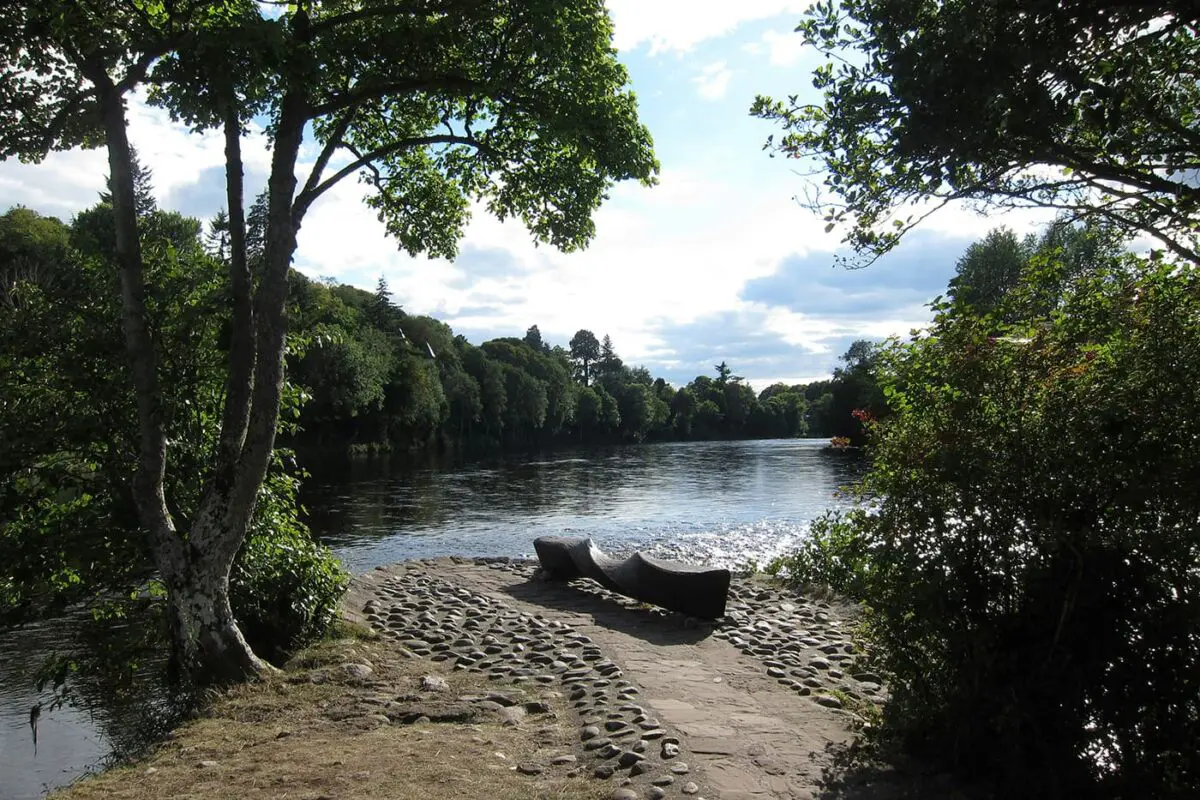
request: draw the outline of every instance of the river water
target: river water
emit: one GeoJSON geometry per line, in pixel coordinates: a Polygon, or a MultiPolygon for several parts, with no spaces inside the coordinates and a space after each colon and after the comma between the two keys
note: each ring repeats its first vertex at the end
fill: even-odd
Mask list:
{"type": "MultiPolygon", "coordinates": [[[[810,522],[827,509],[845,504],[836,490],[858,478],[863,464],[852,456],[827,451],[825,439],[776,441],[700,442],[584,449],[543,455],[427,465],[334,460],[316,463],[301,495],[313,530],[356,572],[399,560],[440,555],[531,556],[533,539],[542,535],[590,535],[602,549],[619,554],[642,548],[655,554],[735,567],[750,559],[763,563],[804,537],[810,522]]],[[[86,709],[65,707],[41,714],[36,755],[29,725],[30,707],[49,698],[34,691],[29,677],[50,646],[78,621],[68,618],[16,632],[0,633],[0,800],[31,800],[100,764],[119,742],[146,725],[145,703],[111,702],[104,691],[92,691],[86,709]]]]}

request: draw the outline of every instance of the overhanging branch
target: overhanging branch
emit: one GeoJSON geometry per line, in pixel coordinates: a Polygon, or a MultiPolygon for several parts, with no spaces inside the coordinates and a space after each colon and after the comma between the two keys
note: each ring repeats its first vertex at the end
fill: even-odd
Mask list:
{"type": "Polygon", "coordinates": [[[441,134],[421,137],[413,137],[396,141],[360,156],[324,181],[298,195],[293,205],[293,217],[302,216],[316,199],[341,180],[380,159],[411,148],[441,144],[457,144],[470,146],[489,155],[498,156],[497,152],[484,143],[476,139],[457,135],[441,134]]]}

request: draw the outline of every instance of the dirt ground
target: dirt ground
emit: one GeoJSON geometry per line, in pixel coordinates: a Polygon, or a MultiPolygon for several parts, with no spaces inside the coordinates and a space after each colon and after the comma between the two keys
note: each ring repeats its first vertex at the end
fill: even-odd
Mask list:
{"type": "Polygon", "coordinates": [[[568,798],[586,800],[608,796],[606,791],[582,776],[568,777],[569,762],[559,772],[525,775],[519,769],[527,759],[569,752],[573,732],[561,698],[549,691],[532,698],[506,688],[504,700],[546,704],[549,710],[513,719],[524,704],[462,703],[459,697],[484,695],[497,689],[478,676],[449,671],[438,664],[402,656],[398,647],[374,636],[327,641],[299,655],[280,675],[221,694],[203,716],[180,727],[145,760],[89,777],[51,796],[56,800],[128,799],[243,800],[250,798],[313,800],[472,798],[516,800],[568,798]],[[443,678],[447,687],[439,691],[421,691],[425,676],[443,678]]]}

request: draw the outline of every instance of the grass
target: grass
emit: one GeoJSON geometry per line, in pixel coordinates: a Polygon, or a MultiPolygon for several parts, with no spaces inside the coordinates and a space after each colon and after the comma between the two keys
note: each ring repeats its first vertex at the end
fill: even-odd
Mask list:
{"type": "Polygon", "coordinates": [[[336,638],[319,643],[295,656],[281,674],[219,692],[198,718],[184,724],[142,760],[87,777],[51,796],[56,800],[130,799],[235,800],[274,798],[293,800],[348,800],[385,797],[394,800],[478,797],[500,800],[594,800],[612,789],[586,772],[568,778],[569,766],[549,766],[550,756],[572,752],[574,728],[562,697],[543,687],[521,690],[424,660],[404,657],[399,649],[360,626],[342,624],[336,638]],[[489,713],[478,713],[459,697],[499,690],[518,700],[540,700],[549,704],[552,713],[532,715],[515,725],[489,713]],[[389,723],[384,714],[400,715],[415,708],[433,719],[455,719],[464,708],[474,717],[468,722],[389,723]],[[450,692],[421,693],[421,676],[433,674],[446,679],[450,692]],[[367,681],[347,673],[345,664],[364,664],[373,670],[367,681]],[[529,761],[543,766],[543,773],[535,777],[518,773],[515,765],[529,761]]]}

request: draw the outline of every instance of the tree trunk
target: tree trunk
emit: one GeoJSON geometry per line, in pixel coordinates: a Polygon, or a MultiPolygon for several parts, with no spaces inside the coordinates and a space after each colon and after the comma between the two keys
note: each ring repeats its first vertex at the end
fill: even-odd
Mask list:
{"type": "Polygon", "coordinates": [[[202,503],[191,535],[186,542],[179,536],[167,507],[163,485],[167,448],[155,351],[146,318],[144,266],[140,249],[134,183],[123,96],[98,65],[89,74],[98,92],[108,148],[117,258],[121,283],[123,327],[137,401],[139,425],[139,457],[132,488],[140,523],[149,533],[155,561],[168,594],[173,671],[202,683],[242,678],[269,668],[252,653],[236,625],[229,602],[229,572],[245,532],[245,523],[236,532],[215,523],[229,507],[230,488],[218,476],[202,503]]]}
{"type": "Polygon", "coordinates": [[[229,683],[272,669],[253,654],[235,620],[229,600],[229,573],[232,559],[220,553],[213,557],[189,545],[175,549],[173,553],[159,559],[161,577],[168,590],[170,630],[175,647],[172,656],[172,668],[178,674],[185,673],[202,683],[229,683]]]}

